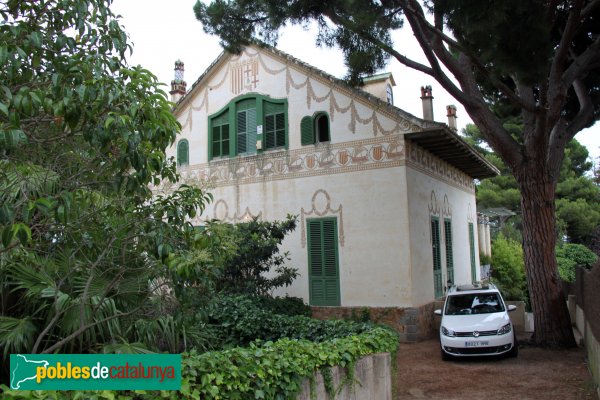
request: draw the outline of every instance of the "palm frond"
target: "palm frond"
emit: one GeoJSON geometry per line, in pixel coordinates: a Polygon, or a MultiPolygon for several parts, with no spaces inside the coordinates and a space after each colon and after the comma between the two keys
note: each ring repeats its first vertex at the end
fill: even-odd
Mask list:
{"type": "Polygon", "coordinates": [[[123,338],[119,338],[120,342],[107,344],[102,347],[102,353],[109,354],[156,354],[147,348],[145,344],[138,342],[129,343],[123,338]]]}
{"type": "Polygon", "coordinates": [[[55,172],[38,165],[28,162],[17,164],[0,159],[0,199],[3,202],[14,202],[20,199],[27,199],[41,197],[54,193],[60,176],[55,172]]]}
{"type": "Polygon", "coordinates": [[[26,317],[21,319],[3,316],[0,316],[0,344],[3,349],[3,358],[6,361],[9,354],[14,353],[29,353],[33,346],[38,329],[29,317],[26,317]]]}

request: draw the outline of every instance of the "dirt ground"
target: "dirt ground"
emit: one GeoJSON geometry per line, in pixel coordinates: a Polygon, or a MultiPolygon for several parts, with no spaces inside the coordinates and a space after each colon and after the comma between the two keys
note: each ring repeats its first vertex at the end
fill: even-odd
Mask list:
{"type": "Polygon", "coordinates": [[[585,353],[583,349],[565,350],[550,350],[521,345],[518,358],[501,358],[471,359],[446,362],[441,360],[438,340],[434,339],[412,344],[401,343],[397,358],[397,379],[395,383],[397,399],[433,399],[456,400],[483,399],[487,400],[502,399],[531,400],[535,399],[554,400],[567,400],[572,399],[599,400],[585,362],[585,353]]]}

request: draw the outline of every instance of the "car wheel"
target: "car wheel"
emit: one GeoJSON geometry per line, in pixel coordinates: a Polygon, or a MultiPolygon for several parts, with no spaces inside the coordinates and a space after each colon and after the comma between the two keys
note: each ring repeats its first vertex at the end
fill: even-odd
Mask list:
{"type": "Polygon", "coordinates": [[[442,349],[440,349],[441,353],[441,359],[444,361],[451,361],[453,360],[453,356],[452,356],[447,353],[442,349]]]}
{"type": "Polygon", "coordinates": [[[514,341],[513,348],[506,354],[510,357],[514,358],[518,356],[518,343],[516,335],[516,333],[514,333],[514,341]]]}

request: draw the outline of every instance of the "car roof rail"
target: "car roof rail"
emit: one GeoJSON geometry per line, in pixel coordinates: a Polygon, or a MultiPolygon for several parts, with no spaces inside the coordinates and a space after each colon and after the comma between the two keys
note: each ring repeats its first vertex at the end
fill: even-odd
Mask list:
{"type": "Polygon", "coordinates": [[[481,290],[496,289],[495,285],[489,283],[485,283],[483,284],[479,282],[475,282],[470,284],[465,284],[456,286],[456,291],[466,291],[481,290]]]}

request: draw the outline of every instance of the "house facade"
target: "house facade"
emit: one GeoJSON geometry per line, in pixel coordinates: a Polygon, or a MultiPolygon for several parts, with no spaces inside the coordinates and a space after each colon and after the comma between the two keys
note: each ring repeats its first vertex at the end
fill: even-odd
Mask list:
{"type": "MultiPolygon", "coordinates": [[[[188,90],[183,79],[183,64],[176,64],[176,74],[171,93],[177,103],[174,112],[182,127],[181,135],[167,154],[177,158],[178,169],[185,183],[204,187],[212,193],[214,200],[193,223],[202,226],[208,218],[236,224],[254,217],[266,220],[280,220],[291,214],[298,216],[298,228],[283,241],[283,248],[291,253],[289,265],[298,268],[300,275],[293,284],[274,294],[301,297],[310,305],[321,308],[328,315],[358,307],[399,310],[418,310],[442,296],[449,282],[464,283],[479,280],[479,252],[474,180],[495,175],[496,171],[457,135],[452,126],[452,111],[449,107],[450,126],[432,121],[431,88],[422,88],[425,119],[418,118],[393,106],[393,77],[387,73],[365,79],[365,87],[357,89],[272,47],[250,45],[238,55],[223,53],[188,90]]],[[[157,191],[170,191],[171,187],[161,186],[157,191]]]]}

